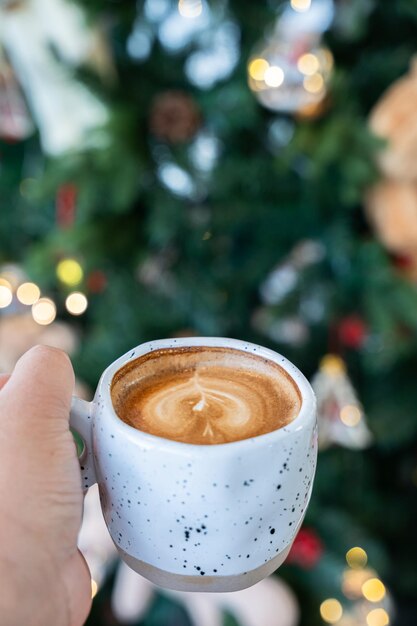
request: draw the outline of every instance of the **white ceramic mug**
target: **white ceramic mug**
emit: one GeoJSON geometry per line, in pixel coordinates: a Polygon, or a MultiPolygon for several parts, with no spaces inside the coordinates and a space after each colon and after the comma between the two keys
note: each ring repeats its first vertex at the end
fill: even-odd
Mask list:
{"type": "Polygon", "coordinates": [[[101,377],[94,399],[91,404],[74,397],[69,424],[84,438],[85,448],[80,460],[84,489],[97,482],[105,522],[122,559],[133,569],[160,586],[185,591],[235,591],[253,585],[276,570],[285,559],[304,517],[311,493],[317,458],[316,399],[309,383],[298,369],[281,355],[263,347],[234,339],[195,337],[152,341],[131,350],[109,366],[101,377]],[[135,429],[118,418],[112,404],[110,389],[114,374],[128,362],[153,350],[187,346],[211,346],[229,348],[255,354],[277,363],[288,372],[298,387],[302,401],[299,415],[285,427],[256,437],[223,444],[197,445],[165,439],[135,429]]]}

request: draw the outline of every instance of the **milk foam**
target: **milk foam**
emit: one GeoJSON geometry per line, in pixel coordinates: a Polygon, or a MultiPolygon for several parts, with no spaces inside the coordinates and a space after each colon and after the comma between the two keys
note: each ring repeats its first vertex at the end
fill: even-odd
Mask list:
{"type": "Polygon", "coordinates": [[[299,391],[294,382],[280,366],[266,359],[233,348],[189,348],[162,349],[139,358],[123,367],[114,377],[111,391],[114,407],[120,418],[133,427],[158,436],[194,444],[216,444],[239,440],[263,434],[284,426],[295,418],[299,411],[301,403],[299,391]]]}

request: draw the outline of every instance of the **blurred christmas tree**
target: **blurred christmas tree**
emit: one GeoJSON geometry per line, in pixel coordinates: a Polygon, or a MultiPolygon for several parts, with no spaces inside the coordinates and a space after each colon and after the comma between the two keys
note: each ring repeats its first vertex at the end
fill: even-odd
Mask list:
{"type": "MultiPolygon", "coordinates": [[[[1,335],[11,343],[22,332],[18,321],[35,301],[31,314],[38,325],[54,324],[55,312],[83,337],[73,358],[77,375],[94,386],[103,368],[118,355],[146,340],[174,335],[217,335],[248,339],[281,351],[314,379],[319,402],[322,448],[315,487],[305,526],[280,574],[294,588],[301,605],[301,623],[310,626],[326,622],[349,626],[415,625],[417,618],[417,541],[413,533],[417,510],[417,384],[417,167],[417,73],[410,70],[417,34],[416,0],[261,0],[255,3],[241,0],[147,0],[143,3],[81,2],[76,6],[57,0],[0,1],[0,262],[25,267],[25,279],[6,265],[0,279],[1,335]],[[33,281],[41,289],[41,301],[35,286],[15,290],[24,281],[33,281]]],[[[183,611],[165,599],[155,603],[141,624],[189,624],[183,611]]],[[[89,624],[119,624],[109,608],[112,578],[98,594],[89,624]]]]}

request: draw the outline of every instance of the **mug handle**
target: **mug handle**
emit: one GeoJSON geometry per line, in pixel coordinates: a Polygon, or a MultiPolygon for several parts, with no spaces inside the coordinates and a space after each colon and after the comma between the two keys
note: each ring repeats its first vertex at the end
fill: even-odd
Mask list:
{"type": "Polygon", "coordinates": [[[85,493],[91,485],[97,482],[93,457],[92,440],[92,422],[91,411],[93,403],[81,399],[73,395],[70,412],[70,428],[73,432],[74,438],[76,443],[82,478],[82,486],[85,493]]]}

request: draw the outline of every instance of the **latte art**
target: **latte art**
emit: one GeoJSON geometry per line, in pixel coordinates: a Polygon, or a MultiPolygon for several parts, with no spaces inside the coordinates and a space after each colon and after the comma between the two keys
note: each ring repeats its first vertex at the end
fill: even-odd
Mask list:
{"type": "Polygon", "coordinates": [[[194,444],[220,444],[252,437],[283,427],[296,416],[301,406],[297,388],[282,368],[272,362],[235,350],[219,348],[162,349],[128,364],[116,374],[112,387],[112,398],[117,413],[122,420],[138,429],[161,437],[194,444]]]}

